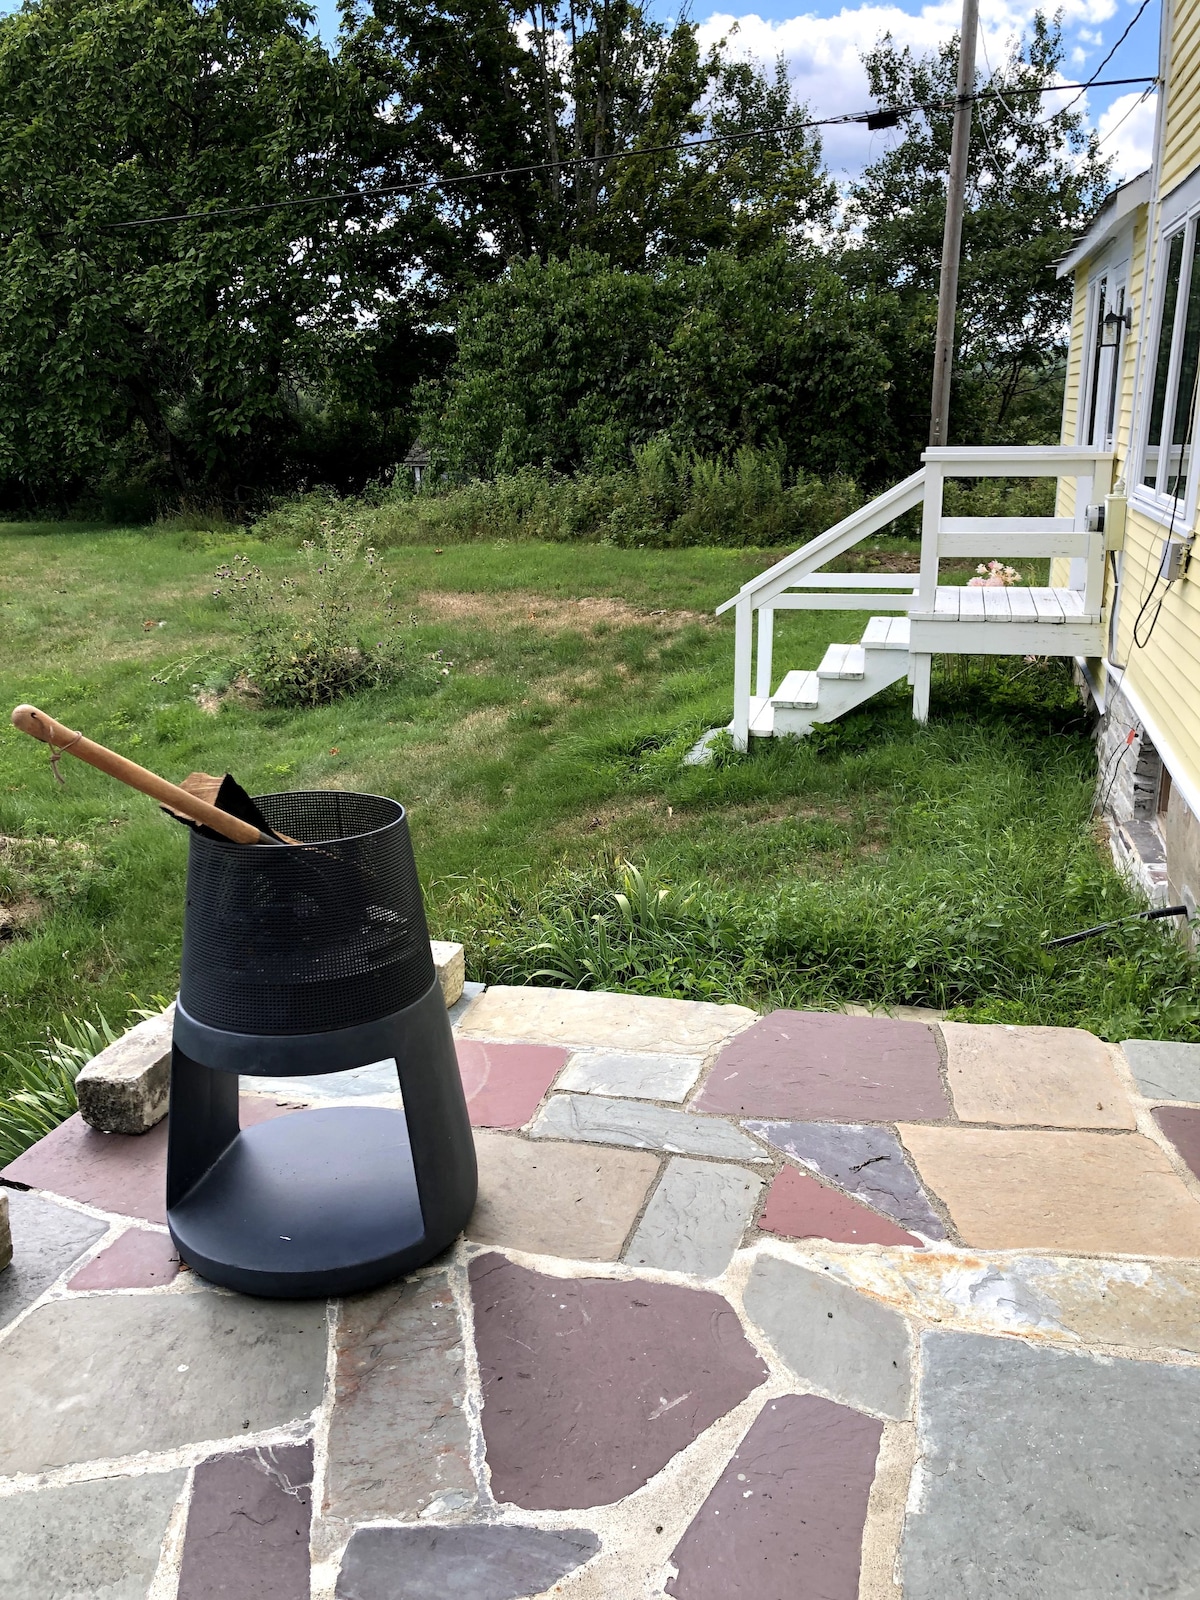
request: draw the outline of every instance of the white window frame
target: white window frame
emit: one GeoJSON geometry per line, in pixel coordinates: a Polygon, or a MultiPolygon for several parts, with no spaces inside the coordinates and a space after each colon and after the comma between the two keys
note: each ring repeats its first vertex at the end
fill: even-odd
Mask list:
{"type": "MultiPolygon", "coordinates": [[[[1089,273],[1082,345],[1078,416],[1076,420],[1076,444],[1088,444],[1087,435],[1097,375],[1096,350],[1100,321],[1115,288],[1123,311],[1128,310],[1131,258],[1127,248],[1125,253],[1106,253],[1089,273]]],[[[1111,439],[1095,441],[1098,448],[1116,449],[1121,425],[1121,398],[1125,375],[1128,339],[1123,327],[1112,358],[1113,411],[1111,439]]]]}
{"type": "MultiPolygon", "coordinates": [[[[1183,231],[1184,239],[1161,432],[1169,434],[1173,429],[1174,416],[1193,257],[1200,248],[1200,172],[1195,173],[1161,203],[1149,321],[1149,336],[1143,352],[1135,449],[1130,449],[1128,477],[1132,505],[1151,519],[1178,532],[1195,527],[1200,475],[1196,463],[1200,450],[1200,415],[1193,416],[1191,452],[1184,495],[1177,498],[1143,482],[1149,437],[1163,307],[1163,292],[1171,242],[1183,231]]],[[[1172,439],[1167,438],[1165,450],[1160,436],[1160,478],[1164,458],[1169,462],[1172,439]]]]}

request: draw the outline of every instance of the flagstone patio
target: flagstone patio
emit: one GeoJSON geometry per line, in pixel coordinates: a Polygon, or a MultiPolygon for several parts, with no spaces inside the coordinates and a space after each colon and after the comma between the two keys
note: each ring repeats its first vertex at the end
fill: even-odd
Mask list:
{"type": "MultiPolygon", "coordinates": [[[[447,1256],[402,1282],[333,1304],[256,1301],[213,1288],[179,1265],[164,1225],[165,1122],[138,1136],[96,1133],[75,1116],[2,1172],[16,1254],[0,1279],[0,1591],[7,1600],[519,1600],[561,1595],[576,1600],[922,1600],[1200,1595],[1200,1047],[1133,1042],[1117,1049],[1075,1029],[980,1027],[923,1020],[780,1012],[640,997],[472,986],[452,1012],[480,1161],[481,1199],[468,1233],[447,1256]]],[[[392,1068],[382,1065],[319,1080],[243,1080],[243,1123],[338,1100],[399,1105],[392,1068]]]]}

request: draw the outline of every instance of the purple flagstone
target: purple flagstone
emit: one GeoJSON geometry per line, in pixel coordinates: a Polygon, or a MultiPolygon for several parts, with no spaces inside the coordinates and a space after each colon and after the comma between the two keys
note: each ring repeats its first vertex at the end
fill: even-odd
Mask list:
{"type": "Polygon", "coordinates": [[[600,1546],[595,1534],[587,1530],[551,1531],[525,1527],[491,1526],[359,1528],[350,1539],[338,1577],[335,1600],[482,1600],[513,1600],[542,1593],[591,1558],[600,1546]]]}
{"type": "MultiPolygon", "coordinates": [[[[141,1136],[97,1132],[85,1124],[79,1114],[73,1115],[0,1171],[0,1179],[80,1201],[106,1212],[162,1224],[166,1222],[165,1182],[167,1131],[166,1118],[141,1136]]],[[[240,1097],[240,1124],[244,1127],[285,1114],[290,1108],[260,1095],[240,1097]]]]}
{"type": "Polygon", "coordinates": [[[1200,1178],[1200,1110],[1179,1106],[1159,1106],[1154,1109],[1153,1115],[1162,1130],[1175,1146],[1193,1174],[1200,1178]]]}
{"type": "Polygon", "coordinates": [[[892,1217],[905,1227],[936,1241],[946,1239],[946,1228],[906,1160],[898,1136],[889,1128],[821,1123],[749,1121],[745,1126],[777,1149],[855,1198],[892,1217]]]}
{"type": "Polygon", "coordinates": [[[775,1011],[735,1036],[722,1050],[703,1089],[692,1105],[693,1110],[764,1118],[872,1121],[917,1121],[950,1119],[953,1114],[941,1077],[940,1058],[932,1030],[923,1023],[880,1017],[861,1017],[830,1013],[775,1011]]]}
{"type": "Polygon", "coordinates": [[[649,1282],[551,1278],[521,1267],[496,1254],[487,1254],[470,1263],[476,1338],[484,1402],[482,1419],[495,1499],[536,1510],[582,1508],[609,1504],[636,1490],[712,1423],[742,1401],[768,1375],[727,1302],[715,1293],[649,1282]]]}
{"type": "Polygon", "coordinates": [[[74,1291],[151,1287],[169,1284],[180,1271],[180,1261],[170,1236],[145,1229],[130,1228],[69,1280],[68,1287],[74,1291]]]}
{"type": "Polygon", "coordinates": [[[818,1396],[788,1396],[767,1403],[673,1553],[678,1575],[667,1583],[667,1592],[679,1600],[798,1600],[801,1595],[821,1600],[858,1600],[862,1537],[882,1428],[881,1422],[818,1396]]]}
{"type": "Polygon", "coordinates": [[[196,1467],[182,1560],[177,1600],[308,1600],[310,1589],[309,1533],[313,1458],[312,1443],[289,1446],[268,1446],[204,1460],[196,1467]]]}

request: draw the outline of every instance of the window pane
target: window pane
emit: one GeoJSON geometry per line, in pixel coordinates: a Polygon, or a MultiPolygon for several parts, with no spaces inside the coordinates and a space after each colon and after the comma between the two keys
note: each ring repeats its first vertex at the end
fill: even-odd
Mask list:
{"type": "MultiPolygon", "coordinates": [[[[1118,380],[1120,376],[1120,363],[1121,345],[1117,344],[1108,351],[1110,366],[1107,380],[1108,384],[1107,407],[1101,418],[1102,433],[1100,438],[1094,441],[1106,449],[1112,448],[1115,437],[1115,430],[1118,380]]],[[[1123,286],[1119,291],[1117,304],[1115,308],[1119,315],[1123,315],[1125,311],[1125,290],[1123,286]]]]}
{"type": "Polygon", "coordinates": [[[1107,296],[1107,278],[1101,278],[1095,292],[1095,330],[1093,344],[1090,395],[1087,423],[1084,436],[1086,444],[1096,444],[1096,422],[1098,398],[1101,385],[1103,360],[1102,339],[1107,296]]]}
{"type": "Polygon", "coordinates": [[[1163,486],[1166,492],[1179,499],[1185,494],[1194,433],[1192,419],[1194,412],[1198,352],[1200,348],[1200,254],[1193,246],[1182,346],[1171,436],[1171,451],[1166,480],[1163,486]]]}
{"type": "Polygon", "coordinates": [[[1182,231],[1171,238],[1162,291],[1162,307],[1151,409],[1143,471],[1143,482],[1152,487],[1157,483],[1158,463],[1176,305],[1177,301],[1184,239],[1182,231]]]}

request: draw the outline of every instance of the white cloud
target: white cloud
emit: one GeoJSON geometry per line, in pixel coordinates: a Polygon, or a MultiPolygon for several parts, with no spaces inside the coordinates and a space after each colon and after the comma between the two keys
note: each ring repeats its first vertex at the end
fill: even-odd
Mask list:
{"type": "MultiPolygon", "coordinates": [[[[818,117],[868,109],[872,104],[860,55],[886,33],[918,53],[931,52],[954,35],[962,18],[959,0],[924,5],[914,12],[877,0],[870,0],[827,17],[804,15],[772,22],[752,13],[738,17],[726,12],[713,13],[699,28],[704,45],[725,37],[730,54],[769,63],[783,55],[797,95],[818,117]]],[[[1047,9],[1042,0],[995,0],[989,4],[981,41],[980,68],[983,73],[1005,60],[1014,41],[1027,31],[1037,9],[1047,9]]],[[[862,125],[822,131],[827,161],[835,173],[855,173],[877,156],[895,134],[869,134],[862,125]]],[[[1095,27],[1115,15],[1118,0],[1066,0],[1061,8],[1065,27],[1088,42],[1101,38],[1095,27]]],[[[1129,122],[1136,124],[1141,113],[1134,113],[1129,122]]],[[[1116,138],[1123,140],[1128,124],[1116,138]]]]}
{"type": "Polygon", "coordinates": [[[1114,158],[1113,172],[1117,181],[1123,181],[1145,170],[1151,165],[1157,96],[1153,94],[1146,98],[1136,91],[1118,96],[1101,114],[1097,124],[1102,153],[1114,158]]]}

